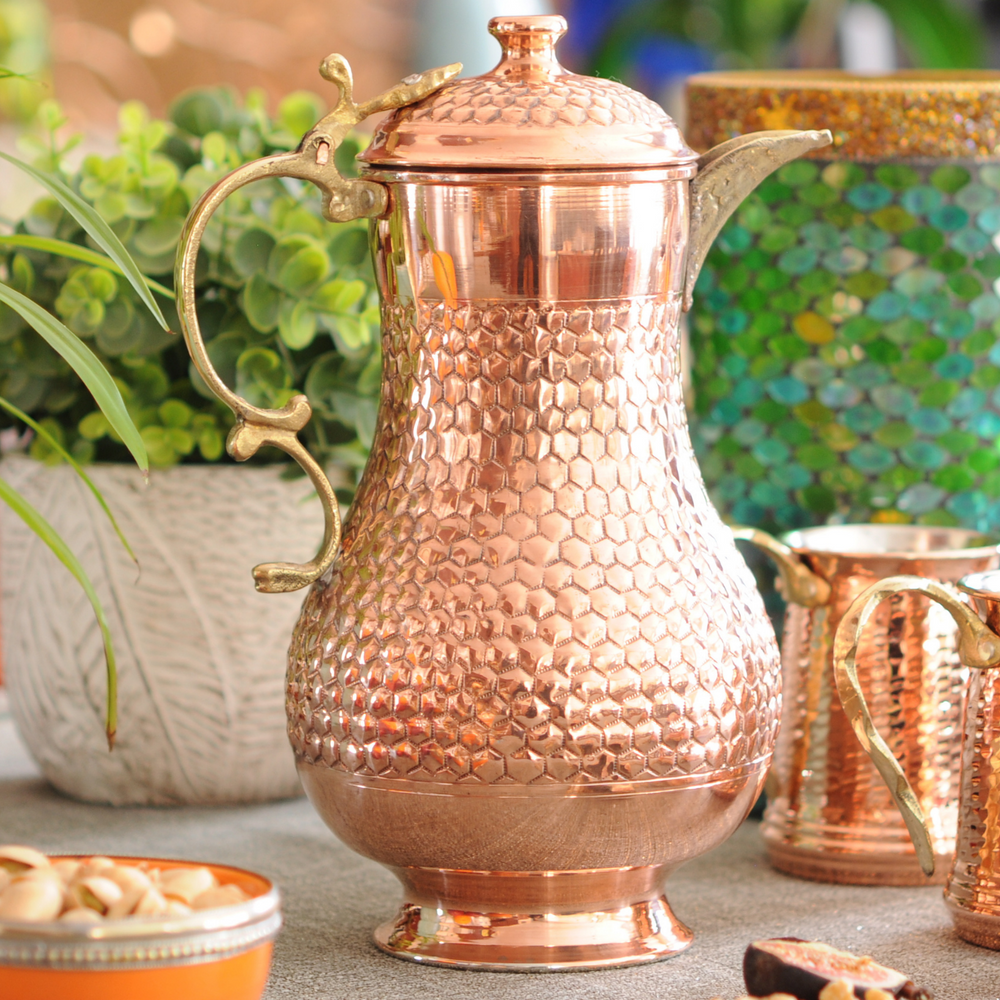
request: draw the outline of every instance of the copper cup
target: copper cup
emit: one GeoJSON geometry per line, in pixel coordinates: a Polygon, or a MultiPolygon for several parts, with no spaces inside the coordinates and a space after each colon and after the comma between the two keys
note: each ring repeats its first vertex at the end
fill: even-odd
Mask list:
{"type": "Polygon", "coordinates": [[[953,617],[958,626],[959,654],[963,663],[972,668],[965,691],[956,852],[945,869],[950,867],[944,895],[959,935],[972,943],[1000,951],[1000,571],[966,575],[956,589],[913,576],[900,576],[883,580],[860,594],[844,616],[835,639],[835,667],[837,684],[845,712],[859,740],[884,779],[912,837],[920,863],[928,875],[937,870],[938,853],[920,796],[914,789],[911,768],[902,766],[875,726],[858,669],[859,647],[866,623],[884,601],[906,595],[936,602],[953,617]],[[963,600],[971,600],[974,611],[963,600]]]}
{"type": "Polygon", "coordinates": [[[922,872],[906,828],[872,762],[857,741],[835,691],[833,638],[850,604],[866,588],[887,576],[913,573],[949,586],[968,573],[998,568],[998,547],[972,531],[915,526],[863,524],[812,528],[786,534],[781,541],[754,529],[734,528],[735,537],[752,542],[775,558],[788,604],[782,646],[784,703],[762,831],[771,863],[785,873],[816,880],[852,884],[911,885],[944,880],[944,871],[954,852],[958,805],[959,740],[965,671],[959,659],[959,630],[947,612],[919,593],[899,592],[878,609],[859,644],[856,669],[864,696],[872,706],[876,724],[901,762],[928,823],[938,877],[922,872]]]}

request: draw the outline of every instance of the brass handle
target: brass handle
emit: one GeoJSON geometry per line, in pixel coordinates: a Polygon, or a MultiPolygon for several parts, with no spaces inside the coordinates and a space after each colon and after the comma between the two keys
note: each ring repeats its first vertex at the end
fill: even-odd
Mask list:
{"type": "Polygon", "coordinates": [[[371,114],[404,106],[430,94],[462,70],[459,63],[410,77],[382,95],[359,106],[353,100],[353,77],[346,59],[334,53],[323,62],[320,75],[340,88],[339,99],[335,109],[306,134],[296,151],[267,157],[236,169],[207,190],[189,214],[180,239],[175,276],[181,328],[196,369],[214,394],[232,410],[237,420],[227,440],[227,452],[238,461],[245,461],[265,445],[276,446],[294,458],[309,476],[324,507],[325,537],[318,555],[307,564],[273,563],[259,565],[253,570],[257,590],[270,593],[288,592],[306,587],[320,577],[333,562],[340,544],[341,526],[337,499],[324,471],[296,436],[313,414],[305,395],[296,395],[280,411],[254,407],[226,386],[215,370],[206,351],[195,309],[195,271],[201,240],[211,216],[229,195],[252,181],[276,177],[292,177],[312,182],[322,191],[324,216],[334,223],[381,216],[388,209],[388,191],[383,185],[369,180],[347,180],[337,172],[333,153],[355,125],[371,114]]]}
{"type": "Polygon", "coordinates": [[[730,529],[735,539],[749,542],[772,557],[779,571],[783,595],[787,601],[808,608],[822,606],[828,603],[831,595],[830,583],[811,571],[793,550],[768,533],[754,528],[743,526],[735,526],[730,529]]]}
{"type": "Polygon", "coordinates": [[[916,850],[918,861],[927,875],[934,873],[935,864],[930,834],[918,800],[904,772],[874,725],[857,675],[856,658],[859,642],[865,625],[879,603],[894,594],[910,591],[920,592],[945,607],[956,621],[959,631],[959,657],[967,666],[983,669],[1000,664],[1000,638],[965,604],[939,583],[913,576],[898,576],[887,578],[869,587],[855,599],[840,622],[834,641],[834,665],[837,687],[846,714],[862,746],[869,755],[886,784],[905,822],[916,850]]]}

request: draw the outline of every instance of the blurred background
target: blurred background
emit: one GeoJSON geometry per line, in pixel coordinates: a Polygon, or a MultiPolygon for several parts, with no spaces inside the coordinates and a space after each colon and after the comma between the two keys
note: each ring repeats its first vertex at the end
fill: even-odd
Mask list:
{"type": "Polygon", "coordinates": [[[565,63],[575,70],[621,79],[678,112],[684,76],[710,68],[757,67],[841,67],[859,72],[878,72],[901,67],[988,67],[1000,64],[1000,0],[565,0],[155,0],[0,0],[0,65],[29,77],[0,82],[0,112],[8,121],[28,118],[44,97],[57,96],[74,126],[91,134],[114,133],[120,102],[135,97],[161,116],[175,95],[191,87],[227,83],[241,91],[262,87],[272,104],[291,91],[306,88],[330,96],[315,72],[321,57],[333,50],[345,53],[355,70],[358,95],[376,94],[413,70],[461,59],[472,73],[484,72],[495,60],[496,44],[484,33],[486,19],[497,14],[558,12],[568,16],[572,28],[560,51],[565,63]]]}

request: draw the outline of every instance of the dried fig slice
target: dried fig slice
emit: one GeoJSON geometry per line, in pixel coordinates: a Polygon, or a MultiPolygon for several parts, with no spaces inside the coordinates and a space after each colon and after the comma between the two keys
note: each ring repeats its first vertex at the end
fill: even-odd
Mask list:
{"type": "Polygon", "coordinates": [[[867,990],[880,990],[902,1000],[933,1000],[930,993],[916,986],[900,972],[880,965],[868,956],[857,956],[822,943],[793,938],[780,938],[751,942],[744,956],[744,978],[749,993],[756,996],[766,996],[773,993],[788,993],[801,1000],[818,1000],[823,988],[838,980],[844,981],[852,988],[858,1000],[864,1000],[867,990]]]}

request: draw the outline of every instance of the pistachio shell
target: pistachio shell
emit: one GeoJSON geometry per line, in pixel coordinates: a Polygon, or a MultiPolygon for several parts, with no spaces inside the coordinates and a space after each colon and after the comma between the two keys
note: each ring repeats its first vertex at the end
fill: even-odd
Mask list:
{"type": "Polygon", "coordinates": [[[0,894],[9,885],[12,880],[9,872],[4,868],[0,868],[0,894]]]}
{"type": "Polygon", "coordinates": [[[74,859],[64,859],[53,863],[52,867],[58,873],[64,884],[70,884],[77,876],[82,867],[82,863],[74,859]]]}
{"type": "Polygon", "coordinates": [[[80,906],[91,908],[102,914],[107,913],[110,907],[121,899],[124,891],[114,882],[101,876],[92,876],[76,883],[71,888],[70,894],[80,906]]]}
{"type": "Polygon", "coordinates": [[[160,886],[164,896],[176,899],[188,905],[203,892],[216,887],[218,883],[211,871],[207,868],[183,868],[173,869],[163,873],[160,882],[160,886]]]}
{"type": "Polygon", "coordinates": [[[250,898],[247,893],[235,884],[226,884],[206,891],[195,897],[191,904],[194,910],[201,910],[238,904],[246,901],[250,898]]]}
{"type": "Polygon", "coordinates": [[[124,889],[121,897],[109,906],[105,915],[109,919],[119,919],[131,915],[138,904],[148,890],[148,887],[137,886],[129,889],[124,889]]]}
{"type": "Polygon", "coordinates": [[[49,867],[50,863],[48,857],[42,853],[32,848],[19,845],[2,845],[0,849],[0,866],[13,874],[29,869],[44,867],[49,867]]]}
{"type": "Polygon", "coordinates": [[[39,881],[53,881],[63,888],[64,884],[58,872],[52,866],[26,869],[12,876],[12,881],[30,880],[39,881]]]}
{"type": "Polygon", "coordinates": [[[75,907],[64,912],[58,919],[62,922],[70,923],[87,924],[102,923],[102,916],[96,911],[90,908],[84,907],[75,907]]]}
{"type": "Polygon", "coordinates": [[[177,917],[190,915],[193,911],[191,907],[175,899],[168,899],[165,912],[165,916],[177,917]]]}
{"type": "Polygon", "coordinates": [[[115,882],[126,894],[131,890],[140,889],[145,890],[152,886],[152,881],[147,873],[134,866],[118,865],[103,871],[102,876],[115,882]]]}
{"type": "Polygon", "coordinates": [[[19,921],[47,921],[55,919],[63,908],[63,893],[59,884],[54,880],[20,879],[11,883],[0,895],[0,920],[19,921]]]}
{"type": "Polygon", "coordinates": [[[77,876],[80,879],[103,874],[106,869],[115,867],[115,863],[112,859],[102,856],[94,856],[83,860],[77,876]]]}
{"type": "Polygon", "coordinates": [[[166,913],[167,901],[159,890],[154,887],[146,890],[132,911],[132,916],[157,916],[166,913]]]}

